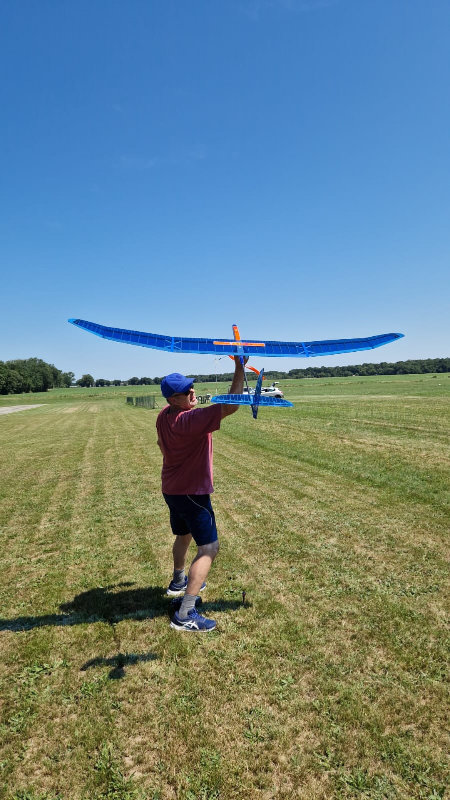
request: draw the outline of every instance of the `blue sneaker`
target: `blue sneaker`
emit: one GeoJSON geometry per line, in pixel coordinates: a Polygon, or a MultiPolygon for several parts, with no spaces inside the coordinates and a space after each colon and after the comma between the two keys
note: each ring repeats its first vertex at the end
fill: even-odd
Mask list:
{"type": "Polygon", "coordinates": [[[207,618],[199,614],[196,608],[189,610],[187,619],[181,619],[179,616],[178,611],[176,611],[169,626],[177,630],[192,632],[208,632],[216,628],[216,621],[207,618]]]}
{"type": "MultiPolygon", "coordinates": [[[[188,582],[188,578],[186,575],[183,582],[177,584],[172,580],[166,592],[166,595],[172,597],[179,597],[184,595],[187,587],[188,582]]],[[[200,591],[203,591],[206,587],[206,582],[203,582],[202,586],[200,587],[200,591]]]]}

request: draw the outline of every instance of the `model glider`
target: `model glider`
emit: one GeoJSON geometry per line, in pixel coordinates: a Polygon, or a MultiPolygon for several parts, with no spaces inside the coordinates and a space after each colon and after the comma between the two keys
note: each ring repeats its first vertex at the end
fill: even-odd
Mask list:
{"type": "Polygon", "coordinates": [[[304,342],[241,340],[238,327],[233,324],[233,340],[226,340],[170,336],[117,328],[108,327],[97,323],[71,318],[70,323],[100,337],[114,341],[176,353],[189,353],[223,355],[233,357],[238,356],[243,366],[259,375],[254,393],[250,391],[244,369],[244,377],[248,394],[232,394],[220,395],[213,398],[211,402],[238,405],[250,405],[256,420],[259,406],[292,407],[293,404],[281,398],[267,397],[261,394],[262,381],[264,377],[264,370],[260,371],[246,364],[246,358],[253,356],[286,357],[301,357],[324,356],[361,351],[376,348],[401,338],[403,333],[387,333],[364,338],[328,340],[304,342]]]}
{"type": "Polygon", "coordinates": [[[364,338],[343,339],[303,342],[241,340],[237,326],[233,326],[234,339],[229,341],[217,339],[197,338],[164,335],[110,327],[84,320],[71,318],[69,322],[82,329],[108,340],[182,354],[194,353],[199,354],[281,357],[303,357],[324,356],[361,351],[379,347],[401,338],[403,333],[387,333],[364,338]]]}

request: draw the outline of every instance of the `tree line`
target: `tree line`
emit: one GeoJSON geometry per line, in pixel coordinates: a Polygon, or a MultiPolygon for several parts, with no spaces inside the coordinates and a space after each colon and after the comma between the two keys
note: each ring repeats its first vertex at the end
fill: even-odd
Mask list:
{"type": "Polygon", "coordinates": [[[77,380],[75,385],[83,387],[96,387],[128,385],[160,385],[162,378],[153,378],[145,377],[139,378],[135,376],[124,381],[120,379],[116,379],[110,380],[102,378],[96,379],[90,374],[84,374],[81,378],[77,380]]]}
{"type": "MultiPolygon", "coordinates": [[[[32,358],[24,360],[0,361],[0,394],[11,394],[27,392],[44,392],[52,388],[69,387],[75,385],[85,387],[118,385],[160,385],[162,377],[132,377],[125,381],[118,379],[110,380],[102,378],[96,379],[90,374],[84,374],[74,383],[74,372],[64,372],[38,358],[32,358]]],[[[367,363],[356,365],[327,367],[323,366],[295,369],[285,372],[271,370],[264,373],[269,379],[340,377],[409,374],[442,373],[450,373],[450,358],[436,358],[401,361],[393,363],[383,362],[377,364],[367,363]]],[[[188,376],[201,382],[232,381],[233,372],[218,374],[201,374],[188,376]]]]}
{"type": "MultiPolygon", "coordinates": [[[[363,376],[382,375],[435,373],[441,373],[450,372],[450,358],[438,358],[436,359],[422,359],[402,361],[393,363],[383,362],[377,364],[367,363],[357,365],[328,367],[324,366],[295,369],[285,372],[273,370],[265,371],[265,376],[270,380],[284,379],[363,376]]],[[[100,379],[95,380],[92,375],[85,375],[77,381],[77,385],[86,386],[131,385],[160,385],[162,377],[151,378],[147,377],[132,377],[125,381],[100,379]]],[[[233,372],[226,373],[192,374],[188,376],[199,382],[205,383],[218,381],[222,382],[231,381],[233,377],[233,372]]]]}
{"type": "Polygon", "coordinates": [[[71,386],[75,377],[73,372],[64,372],[38,358],[31,358],[23,360],[0,361],[0,394],[11,394],[31,392],[44,392],[51,388],[71,386]]]}
{"type": "Polygon", "coordinates": [[[75,374],[71,372],[65,372],[39,358],[30,358],[22,360],[18,359],[4,362],[0,360],[0,394],[13,394],[33,392],[45,392],[53,388],[68,388],[72,386],[80,386],[85,387],[119,385],[160,385],[161,378],[133,377],[124,382],[120,379],[109,380],[101,378],[95,380],[91,374],[85,374],[75,382],[75,374]]]}
{"type": "MultiPolygon", "coordinates": [[[[434,359],[422,359],[402,361],[393,363],[383,362],[377,364],[371,363],[366,363],[358,365],[340,366],[322,366],[292,369],[288,372],[271,370],[265,371],[265,377],[272,379],[291,379],[333,377],[367,376],[380,375],[437,373],[450,372],[450,358],[438,358],[434,359]]],[[[232,380],[233,372],[218,374],[207,374],[191,376],[202,382],[227,381],[232,380]]]]}
{"type": "Polygon", "coordinates": [[[435,359],[423,359],[400,361],[393,363],[386,362],[376,363],[366,363],[358,365],[339,367],[310,367],[302,370],[295,369],[290,371],[287,377],[294,378],[323,377],[339,377],[385,375],[410,374],[435,373],[441,373],[450,372],[450,358],[437,358],[435,359]]]}

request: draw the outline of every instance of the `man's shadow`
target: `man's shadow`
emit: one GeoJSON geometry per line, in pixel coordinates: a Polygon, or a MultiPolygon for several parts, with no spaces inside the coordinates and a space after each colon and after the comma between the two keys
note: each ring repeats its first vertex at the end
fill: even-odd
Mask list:
{"type": "Polygon", "coordinates": [[[74,620],[78,618],[85,622],[104,621],[114,624],[128,618],[137,619],[149,619],[163,615],[167,613],[167,603],[164,596],[164,588],[159,586],[152,586],[144,588],[130,588],[136,585],[130,581],[113,585],[90,589],[77,595],[70,602],[62,603],[59,608],[74,620]]]}
{"type": "Polygon", "coordinates": [[[10,631],[19,632],[47,626],[71,626],[79,624],[93,623],[101,621],[113,624],[127,618],[133,618],[138,620],[153,618],[167,613],[167,604],[164,597],[164,588],[159,586],[130,589],[136,584],[129,582],[114,585],[90,589],[75,596],[71,601],[62,603],[59,608],[62,613],[56,613],[37,616],[22,616],[9,619],[0,619],[0,631],[10,631]]]}
{"type": "MultiPolygon", "coordinates": [[[[22,616],[9,619],[0,619],[0,631],[8,631],[19,632],[47,626],[69,626],[103,621],[113,625],[125,619],[145,620],[173,614],[175,606],[165,595],[165,588],[160,586],[152,586],[144,588],[130,588],[136,585],[130,581],[113,585],[90,589],[77,595],[71,601],[60,604],[59,608],[62,613],[37,616],[22,616]]],[[[249,603],[238,600],[219,600],[214,602],[204,603],[202,607],[205,611],[216,611],[235,610],[249,603]]]]}

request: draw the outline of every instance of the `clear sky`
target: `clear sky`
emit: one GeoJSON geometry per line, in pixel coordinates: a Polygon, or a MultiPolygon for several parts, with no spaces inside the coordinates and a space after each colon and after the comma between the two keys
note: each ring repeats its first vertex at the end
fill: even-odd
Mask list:
{"type": "Polygon", "coordinates": [[[398,330],[406,337],[377,351],[318,359],[257,359],[255,365],[274,369],[449,356],[450,150],[450,0],[109,0],[4,0],[0,7],[0,207],[1,310],[0,360],[38,356],[62,369],[107,378],[228,370],[230,363],[205,356],[177,356],[101,340],[66,323],[69,317],[170,335],[230,337],[232,323],[238,323],[243,337],[291,340],[348,338],[398,330]]]}

